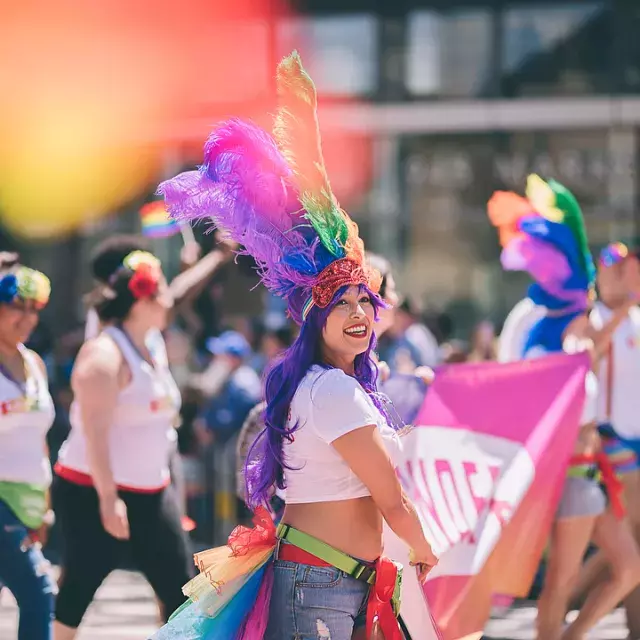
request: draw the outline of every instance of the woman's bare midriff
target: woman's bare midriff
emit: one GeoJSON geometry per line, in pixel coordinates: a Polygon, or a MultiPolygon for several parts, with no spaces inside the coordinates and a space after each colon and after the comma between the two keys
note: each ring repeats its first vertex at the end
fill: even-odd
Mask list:
{"type": "Polygon", "coordinates": [[[310,535],[351,556],[368,561],[375,561],[382,553],[382,516],[371,497],[350,500],[286,505],[282,522],[310,535]]]}
{"type": "Polygon", "coordinates": [[[594,455],[599,449],[599,436],[597,430],[596,423],[592,422],[582,426],[579,433],[574,450],[573,455],[594,455]]]}

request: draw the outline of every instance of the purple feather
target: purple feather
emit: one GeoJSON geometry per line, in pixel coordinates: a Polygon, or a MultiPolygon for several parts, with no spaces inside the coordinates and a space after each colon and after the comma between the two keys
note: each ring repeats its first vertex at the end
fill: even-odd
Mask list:
{"type": "Polygon", "coordinates": [[[217,127],[206,142],[203,166],[197,171],[186,172],[162,183],[157,191],[164,196],[167,209],[172,217],[179,220],[192,220],[209,217],[244,248],[241,253],[250,255],[255,259],[262,282],[273,292],[286,298],[298,287],[310,287],[321,268],[315,258],[315,245],[299,231],[300,204],[290,187],[291,169],[271,136],[253,124],[233,118],[217,127]]]}
{"type": "Polygon", "coordinates": [[[501,262],[504,269],[512,271],[525,271],[546,291],[557,298],[571,302],[584,300],[585,295],[584,291],[569,289],[565,285],[572,273],[568,260],[564,254],[548,243],[530,236],[524,235],[513,239],[503,250],[501,256],[501,262]]]}

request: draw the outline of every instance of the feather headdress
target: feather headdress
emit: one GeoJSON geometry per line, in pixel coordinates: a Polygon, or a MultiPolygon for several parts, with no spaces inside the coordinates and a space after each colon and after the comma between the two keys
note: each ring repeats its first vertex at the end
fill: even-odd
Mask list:
{"type": "Polygon", "coordinates": [[[357,226],[341,208],[331,189],[323,159],[317,117],[317,97],[314,84],[302,65],[299,55],[295,51],[280,63],[277,70],[277,85],[279,104],[272,136],[250,122],[232,119],[222,123],[214,130],[205,144],[203,164],[199,169],[183,173],[161,184],[158,190],[164,197],[169,214],[175,219],[192,220],[209,217],[243,247],[242,252],[254,257],[262,281],[269,290],[287,300],[290,314],[300,324],[313,305],[326,307],[339,287],[349,284],[364,284],[377,293],[381,280],[379,274],[365,263],[364,248],[357,226]]]}
{"type": "Polygon", "coordinates": [[[535,281],[529,291],[529,296],[535,303],[558,312],[582,312],[586,310],[593,295],[595,279],[595,268],[589,248],[582,212],[574,196],[561,184],[553,180],[545,181],[536,175],[530,175],[527,181],[526,198],[510,192],[496,192],[488,203],[489,220],[499,229],[501,244],[503,248],[501,259],[504,269],[528,272],[535,281]]]}

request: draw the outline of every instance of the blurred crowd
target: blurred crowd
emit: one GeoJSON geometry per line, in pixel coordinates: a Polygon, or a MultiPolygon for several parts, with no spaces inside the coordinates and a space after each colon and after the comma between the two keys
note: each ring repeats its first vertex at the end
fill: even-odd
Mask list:
{"type": "MultiPolygon", "coordinates": [[[[195,525],[192,535],[196,541],[208,544],[223,542],[234,525],[248,517],[242,498],[241,469],[247,446],[246,432],[239,443],[239,435],[245,423],[253,425],[253,433],[260,429],[259,410],[263,395],[264,374],[272,363],[295,340],[297,328],[286,316],[285,310],[277,299],[265,298],[262,313],[249,317],[228,314],[225,308],[224,282],[214,273],[199,293],[181,304],[171,326],[164,333],[171,369],[182,393],[181,426],[178,432],[179,460],[173,470],[188,514],[195,525]]],[[[390,373],[412,373],[418,366],[434,367],[440,364],[495,359],[496,332],[492,323],[485,321],[478,324],[467,341],[452,339],[456,329],[448,315],[424,310],[389,277],[387,299],[395,303],[386,322],[390,325],[379,341],[378,354],[390,373]]],[[[47,437],[53,461],[70,428],[68,415],[71,401],[70,376],[74,360],[85,337],[85,325],[54,339],[44,321],[35,332],[29,345],[42,356],[48,368],[56,410],[56,422],[47,437]]],[[[186,245],[183,255],[184,269],[198,258],[198,250],[186,245]]],[[[230,260],[226,268],[241,269],[230,260]]]]}

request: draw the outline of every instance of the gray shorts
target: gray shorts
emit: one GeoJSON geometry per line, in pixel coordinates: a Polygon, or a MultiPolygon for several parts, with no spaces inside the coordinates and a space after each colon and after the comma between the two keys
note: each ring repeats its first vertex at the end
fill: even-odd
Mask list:
{"type": "Polygon", "coordinates": [[[564,519],[580,517],[597,516],[603,513],[607,507],[607,502],[605,494],[596,480],[584,477],[567,477],[565,481],[561,498],[556,514],[556,519],[564,519]]]}

